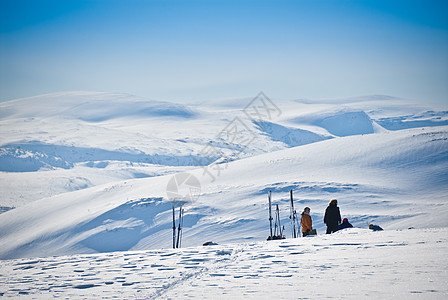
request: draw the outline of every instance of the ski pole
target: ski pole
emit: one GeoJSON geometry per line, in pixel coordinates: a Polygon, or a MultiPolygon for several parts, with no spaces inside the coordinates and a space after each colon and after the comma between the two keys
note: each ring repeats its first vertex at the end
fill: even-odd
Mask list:
{"type": "Polygon", "coordinates": [[[294,207],[293,198],[293,190],[290,190],[290,215],[292,227],[292,232],[293,238],[296,238],[297,236],[296,232],[296,228],[295,224],[296,218],[294,207]]]}
{"type": "Polygon", "coordinates": [[[273,236],[272,226],[272,222],[273,218],[272,219],[271,205],[272,207],[271,200],[271,191],[269,191],[268,194],[269,211],[269,215],[270,229],[270,236],[271,240],[273,236]]]}
{"type": "Polygon", "coordinates": [[[176,232],[175,215],[175,202],[173,201],[172,211],[173,221],[173,248],[177,248],[175,247],[176,245],[175,246],[176,239],[176,232]]]}
{"type": "Polygon", "coordinates": [[[177,239],[176,248],[179,248],[180,239],[181,231],[181,227],[182,211],[182,205],[180,205],[179,212],[178,229],[177,239]]]}
{"type": "Polygon", "coordinates": [[[181,228],[180,237],[179,244],[179,248],[181,247],[181,243],[183,235],[183,229],[184,213],[184,209],[182,209],[182,213],[181,224],[181,228]]]}

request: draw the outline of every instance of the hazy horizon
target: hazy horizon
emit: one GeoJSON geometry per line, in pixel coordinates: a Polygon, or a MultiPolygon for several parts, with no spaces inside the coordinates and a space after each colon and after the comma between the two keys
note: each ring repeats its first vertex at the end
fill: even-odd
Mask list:
{"type": "Polygon", "coordinates": [[[176,102],[227,98],[254,97],[260,90],[272,97],[287,99],[307,99],[340,98],[379,94],[420,101],[448,104],[448,2],[435,0],[427,1],[378,1],[370,0],[348,1],[199,1],[161,1],[157,0],[109,1],[94,0],[90,1],[12,1],[0,0],[0,101],[51,93],[78,90],[127,93],[151,99],[176,102]]]}

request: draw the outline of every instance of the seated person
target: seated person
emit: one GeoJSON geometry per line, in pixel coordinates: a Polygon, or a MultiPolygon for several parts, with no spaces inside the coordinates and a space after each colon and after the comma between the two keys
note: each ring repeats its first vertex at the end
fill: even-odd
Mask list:
{"type": "Polygon", "coordinates": [[[338,226],[338,230],[344,229],[347,228],[351,228],[353,227],[352,224],[350,224],[347,218],[344,218],[342,223],[338,226]]]}

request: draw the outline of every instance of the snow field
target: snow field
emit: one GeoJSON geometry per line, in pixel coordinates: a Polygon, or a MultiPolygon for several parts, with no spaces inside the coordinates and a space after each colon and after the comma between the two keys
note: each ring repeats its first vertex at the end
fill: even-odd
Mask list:
{"type": "Polygon", "coordinates": [[[0,263],[0,293],[5,297],[37,299],[60,298],[111,299],[116,297],[138,299],[263,299],[274,297],[278,299],[305,299],[328,298],[361,299],[366,298],[423,299],[444,299],[448,296],[447,269],[440,266],[448,266],[448,229],[422,229],[375,232],[357,228],[343,230],[335,234],[267,242],[254,242],[204,247],[190,247],[181,249],[120,252],[96,254],[8,260],[0,263]]]}

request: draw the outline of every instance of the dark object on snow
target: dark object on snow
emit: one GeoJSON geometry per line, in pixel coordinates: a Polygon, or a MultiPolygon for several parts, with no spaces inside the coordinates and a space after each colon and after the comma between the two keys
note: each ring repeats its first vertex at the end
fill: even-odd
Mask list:
{"type": "Polygon", "coordinates": [[[324,218],[324,222],[327,226],[327,230],[326,233],[329,234],[337,231],[338,230],[338,226],[341,222],[341,217],[339,208],[337,205],[337,201],[336,199],[332,199],[326,209],[324,218]]]}
{"type": "Polygon", "coordinates": [[[313,230],[309,230],[305,232],[303,232],[303,237],[308,236],[318,235],[317,234],[317,230],[315,229],[311,229],[313,230]]]}
{"type": "Polygon", "coordinates": [[[271,237],[270,235],[267,239],[268,241],[270,240],[274,240],[285,239],[285,236],[279,235],[275,235],[271,237]]]}
{"type": "Polygon", "coordinates": [[[203,244],[203,246],[207,246],[218,245],[218,244],[211,241],[209,242],[207,242],[203,244]]]}
{"type": "Polygon", "coordinates": [[[344,218],[342,222],[338,227],[338,230],[340,230],[348,228],[352,228],[353,226],[354,225],[350,224],[347,218],[344,218]]]}
{"type": "Polygon", "coordinates": [[[369,225],[369,229],[370,229],[374,231],[383,231],[383,230],[380,226],[372,224],[369,225]]]}

